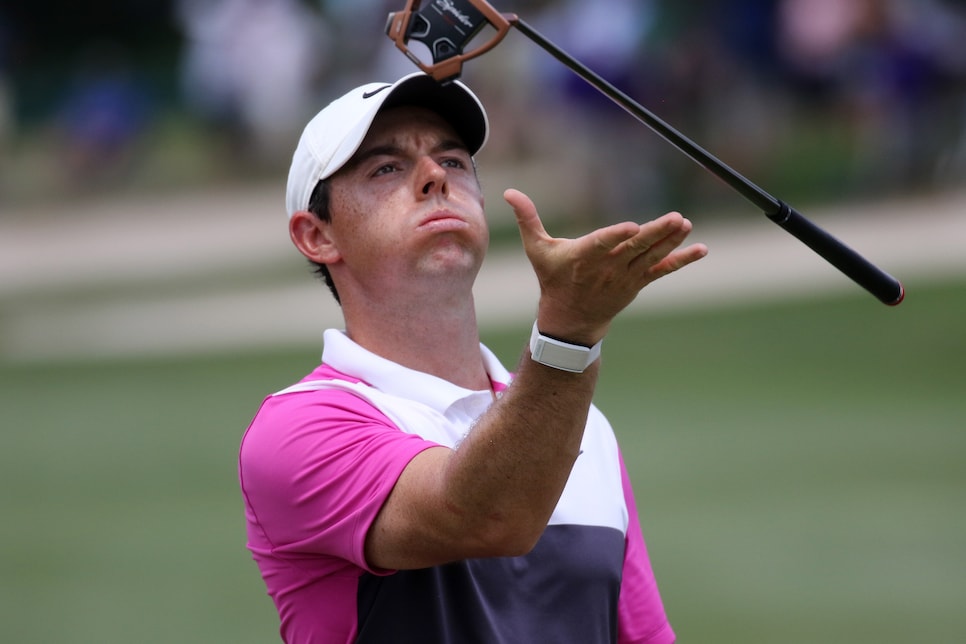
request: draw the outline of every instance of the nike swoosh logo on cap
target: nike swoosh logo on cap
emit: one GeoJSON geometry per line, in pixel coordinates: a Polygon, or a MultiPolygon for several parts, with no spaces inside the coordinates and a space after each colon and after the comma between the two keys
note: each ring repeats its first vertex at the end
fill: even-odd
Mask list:
{"type": "Polygon", "coordinates": [[[391,87],[391,85],[387,85],[369,92],[363,93],[363,99],[367,99],[391,87]]]}

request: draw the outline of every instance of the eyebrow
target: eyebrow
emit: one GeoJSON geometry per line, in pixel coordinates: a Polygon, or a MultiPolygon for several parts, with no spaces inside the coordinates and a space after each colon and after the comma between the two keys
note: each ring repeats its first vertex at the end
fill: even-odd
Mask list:
{"type": "MultiPolygon", "coordinates": [[[[364,149],[358,150],[345,166],[357,167],[369,159],[381,156],[404,156],[405,150],[399,146],[392,144],[384,144],[364,149]]],[[[440,153],[455,150],[460,150],[469,153],[467,146],[461,140],[454,138],[446,138],[437,143],[430,151],[430,153],[440,153]]]]}

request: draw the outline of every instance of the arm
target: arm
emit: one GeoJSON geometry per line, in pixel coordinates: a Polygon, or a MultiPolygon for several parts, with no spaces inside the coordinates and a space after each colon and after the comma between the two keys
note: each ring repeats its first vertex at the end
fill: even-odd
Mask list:
{"type": "MultiPolygon", "coordinates": [[[[540,537],[564,487],[576,457],[597,380],[599,361],[577,375],[533,362],[525,351],[512,386],[482,417],[457,450],[430,448],[410,461],[366,536],[366,558],[371,566],[390,569],[426,567],[464,558],[519,555],[528,552],[540,537]]],[[[645,285],[704,256],[708,251],[702,244],[679,249],[692,225],[675,212],[643,225],[628,222],[600,229],[577,239],[554,239],[547,234],[531,201],[524,194],[511,190],[504,195],[515,211],[525,250],[541,285],[537,321],[540,332],[577,344],[592,345],[604,337],[614,316],[628,305],[645,285]]]]}

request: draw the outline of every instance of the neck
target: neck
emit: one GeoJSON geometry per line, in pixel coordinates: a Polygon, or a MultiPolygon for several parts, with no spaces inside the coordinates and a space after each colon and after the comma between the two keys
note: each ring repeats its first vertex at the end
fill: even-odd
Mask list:
{"type": "Polygon", "coordinates": [[[459,386],[475,390],[490,389],[490,382],[483,363],[479,346],[480,340],[473,300],[469,297],[448,305],[436,302],[419,306],[387,306],[384,299],[368,302],[343,302],[346,330],[353,341],[370,351],[403,366],[442,378],[459,386]]]}

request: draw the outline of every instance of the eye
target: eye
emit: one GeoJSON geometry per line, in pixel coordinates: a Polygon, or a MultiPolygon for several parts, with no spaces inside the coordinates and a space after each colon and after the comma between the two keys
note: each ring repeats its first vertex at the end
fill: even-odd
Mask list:
{"type": "Polygon", "coordinates": [[[463,169],[467,167],[466,162],[462,158],[456,157],[448,157],[440,160],[439,163],[442,167],[446,168],[459,169],[463,169]]]}
{"type": "Polygon", "coordinates": [[[392,163],[386,163],[377,167],[372,174],[372,176],[380,176],[392,173],[398,170],[396,164],[392,163]]]}

